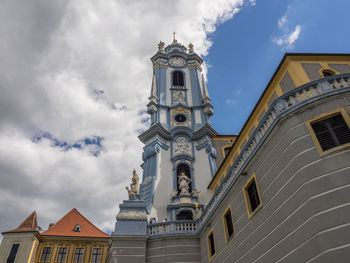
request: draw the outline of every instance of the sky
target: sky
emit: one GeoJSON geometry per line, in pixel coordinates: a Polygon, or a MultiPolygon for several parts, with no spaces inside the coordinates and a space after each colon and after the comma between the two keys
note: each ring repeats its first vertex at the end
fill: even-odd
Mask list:
{"type": "Polygon", "coordinates": [[[327,1],[323,0],[198,0],[194,1],[154,0],[145,1],[109,0],[100,1],[88,0],[67,1],[63,0],[49,1],[1,0],[0,6],[0,232],[14,228],[33,211],[37,211],[40,226],[45,229],[74,207],[100,228],[109,233],[113,230],[119,203],[128,196],[124,186],[130,184],[133,168],[142,176],[141,162],[142,144],[136,137],[149,126],[149,118],[146,112],[146,106],[150,91],[152,78],[152,67],[150,59],[156,52],[160,40],[170,45],[175,30],[178,41],[185,45],[193,42],[195,51],[204,59],[204,72],[215,113],[210,124],[221,134],[238,134],[283,56],[285,52],[307,52],[348,53],[350,45],[348,14],[350,2],[346,0],[327,1]]]}

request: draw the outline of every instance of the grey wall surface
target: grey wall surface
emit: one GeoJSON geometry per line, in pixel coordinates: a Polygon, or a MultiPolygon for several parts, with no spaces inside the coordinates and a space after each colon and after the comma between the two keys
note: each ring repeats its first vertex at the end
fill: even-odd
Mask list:
{"type": "MultiPolygon", "coordinates": [[[[291,90],[296,88],[296,87],[288,71],[287,71],[284,76],[280,83],[280,87],[281,87],[284,93],[286,93],[291,90]]],[[[273,101],[277,98],[277,94],[273,94],[275,95],[269,100],[268,105],[270,106],[273,101]]]]}
{"type": "Polygon", "coordinates": [[[147,243],[146,256],[146,263],[156,263],[179,262],[190,262],[192,263],[201,262],[200,255],[199,237],[191,235],[183,235],[181,236],[170,236],[159,238],[155,238],[149,239],[147,243]]]}
{"type": "Polygon", "coordinates": [[[321,64],[317,63],[302,63],[302,65],[306,73],[310,80],[311,81],[313,81],[321,78],[324,77],[320,75],[319,71],[322,67],[321,64]]]}
{"type": "Polygon", "coordinates": [[[109,263],[146,263],[146,241],[149,236],[135,236],[131,235],[127,236],[120,236],[122,235],[116,236],[112,235],[111,237],[112,243],[109,249],[108,256],[106,262],[109,263]]]}
{"type": "Polygon", "coordinates": [[[209,262],[207,247],[207,235],[213,228],[216,247],[216,254],[210,262],[214,263],[229,262],[241,263],[266,262],[350,262],[350,149],[348,148],[320,157],[304,122],[316,117],[321,114],[343,107],[350,113],[350,93],[326,98],[305,106],[297,112],[292,112],[278,123],[246,168],[248,176],[240,176],[222,203],[202,231],[200,235],[201,258],[202,262],[209,262]],[[255,173],[262,200],[262,208],[254,215],[248,219],[242,188],[253,173],[255,173]],[[226,244],[222,216],[225,210],[230,205],[232,209],[235,233],[226,244]]]}

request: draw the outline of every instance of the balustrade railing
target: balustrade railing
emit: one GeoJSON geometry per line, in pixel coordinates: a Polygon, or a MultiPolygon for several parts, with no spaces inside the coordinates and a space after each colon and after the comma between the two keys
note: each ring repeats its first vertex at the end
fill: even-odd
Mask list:
{"type": "Polygon", "coordinates": [[[148,227],[148,234],[151,235],[165,234],[188,233],[193,233],[197,231],[196,221],[188,220],[184,221],[170,221],[166,222],[149,224],[148,227]]]}
{"type": "Polygon", "coordinates": [[[305,84],[286,93],[274,101],[268,110],[237,158],[231,167],[226,171],[226,175],[223,179],[221,184],[216,191],[212,198],[207,205],[200,218],[197,226],[199,231],[203,227],[211,215],[215,210],[218,204],[220,203],[235,181],[242,172],[247,163],[248,163],[276,123],[280,116],[281,116],[287,112],[299,107],[305,103],[308,103],[321,97],[322,96],[327,96],[327,93],[340,91],[346,88],[350,88],[350,73],[345,74],[335,75],[305,84]]]}

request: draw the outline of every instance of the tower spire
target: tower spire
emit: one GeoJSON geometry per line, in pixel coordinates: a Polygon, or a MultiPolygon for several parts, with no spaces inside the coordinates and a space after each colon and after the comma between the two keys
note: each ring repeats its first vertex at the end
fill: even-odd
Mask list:
{"type": "Polygon", "coordinates": [[[210,100],[208,92],[204,78],[204,76],[202,73],[202,81],[203,93],[203,97],[202,102],[204,103],[208,103],[212,100],[210,100]]]}
{"type": "Polygon", "coordinates": [[[149,98],[150,102],[158,103],[157,102],[158,100],[157,93],[156,78],[154,73],[153,75],[152,84],[150,97],[149,98]]]}

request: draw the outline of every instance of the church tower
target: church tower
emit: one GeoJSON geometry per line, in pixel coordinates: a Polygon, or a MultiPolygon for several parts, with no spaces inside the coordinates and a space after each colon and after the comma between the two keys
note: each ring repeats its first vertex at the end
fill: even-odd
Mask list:
{"type": "Polygon", "coordinates": [[[212,107],[205,82],[201,70],[202,59],[194,52],[192,43],[187,48],[178,42],[174,36],[173,43],[167,46],[161,41],[158,46],[158,51],[151,59],[153,66],[153,78],[147,111],[151,117],[151,123],[150,128],[140,135],[139,139],[145,144],[143,154],[143,172],[139,198],[145,202],[148,218],[155,218],[159,221],[168,220],[192,220],[194,211],[208,202],[211,195],[207,187],[217,169],[215,160],[216,152],[212,144],[211,138],[218,133],[210,125],[210,117],[213,113],[212,107]]]}

